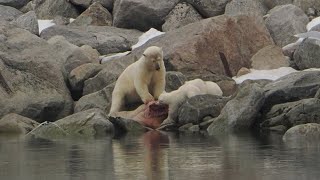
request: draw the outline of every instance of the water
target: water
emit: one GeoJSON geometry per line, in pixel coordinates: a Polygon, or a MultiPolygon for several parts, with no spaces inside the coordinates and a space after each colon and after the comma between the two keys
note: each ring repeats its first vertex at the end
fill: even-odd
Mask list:
{"type": "Polygon", "coordinates": [[[300,146],[290,146],[283,144],[280,136],[276,136],[240,135],[221,138],[206,137],[202,135],[163,133],[153,131],[142,135],[128,135],[117,139],[83,140],[66,140],[53,142],[47,141],[27,141],[14,137],[0,136],[0,180],[7,180],[97,180],[122,179],[184,179],[210,179],[227,180],[231,179],[242,180],[275,180],[286,179],[291,180],[320,179],[320,146],[311,144],[300,146]]]}

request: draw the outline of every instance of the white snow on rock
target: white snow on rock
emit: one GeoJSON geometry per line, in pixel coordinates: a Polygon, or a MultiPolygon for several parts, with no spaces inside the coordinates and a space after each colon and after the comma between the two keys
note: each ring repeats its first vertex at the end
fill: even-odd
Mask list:
{"type": "Polygon", "coordinates": [[[307,24],[307,31],[309,31],[314,27],[320,24],[320,17],[316,17],[318,18],[315,18],[307,24]]]}
{"type": "Polygon", "coordinates": [[[142,34],[139,38],[139,40],[136,44],[131,47],[132,49],[132,50],[136,48],[141,46],[151,39],[152,39],[163,34],[164,34],[166,33],[157,30],[153,28],[150,29],[146,32],[142,34]]]}
{"type": "Polygon", "coordinates": [[[131,52],[132,51],[127,51],[125,52],[119,53],[107,56],[101,56],[99,57],[100,61],[101,64],[114,59],[125,56],[131,52]]]}
{"type": "Polygon", "coordinates": [[[281,67],[281,68],[269,70],[260,70],[250,69],[251,72],[247,74],[243,75],[239,77],[233,77],[237,84],[241,84],[244,81],[249,79],[251,80],[255,80],[264,79],[271,80],[273,81],[278,79],[281,77],[285,76],[294,72],[296,72],[298,71],[290,67],[281,67]]]}
{"type": "Polygon", "coordinates": [[[56,24],[52,22],[54,21],[52,20],[38,20],[39,32],[40,33],[45,29],[54,25],[56,24]]]}

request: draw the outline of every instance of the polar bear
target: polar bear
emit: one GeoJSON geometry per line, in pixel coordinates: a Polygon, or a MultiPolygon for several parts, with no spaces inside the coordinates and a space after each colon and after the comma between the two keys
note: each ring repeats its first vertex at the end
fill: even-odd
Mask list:
{"type": "Polygon", "coordinates": [[[169,124],[173,124],[176,120],[178,116],[178,109],[186,99],[193,97],[193,96],[207,94],[222,96],[223,94],[222,90],[221,89],[216,83],[209,81],[204,81],[200,79],[195,79],[190,81],[186,81],[183,85],[176,90],[168,93],[165,92],[160,95],[158,100],[160,104],[168,104],[169,106],[168,118],[163,121],[162,125],[169,124]]]}
{"type": "Polygon", "coordinates": [[[128,66],[122,73],[117,80],[112,95],[112,100],[109,115],[111,115],[117,112],[125,110],[125,106],[129,104],[141,102],[147,104],[152,101],[156,100],[165,89],[165,74],[166,72],[163,59],[163,53],[162,48],[155,46],[151,46],[146,49],[140,59],[128,66]]]}

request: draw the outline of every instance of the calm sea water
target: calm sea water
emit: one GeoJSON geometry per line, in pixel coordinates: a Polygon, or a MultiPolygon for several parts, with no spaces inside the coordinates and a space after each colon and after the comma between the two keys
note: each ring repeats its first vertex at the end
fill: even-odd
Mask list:
{"type": "Polygon", "coordinates": [[[311,144],[295,146],[284,145],[280,136],[262,136],[250,134],[231,136],[220,138],[207,137],[199,134],[185,134],[163,133],[152,131],[141,135],[129,135],[116,139],[82,140],[42,141],[38,140],[29,141],[14,137],[0,136],[0,180],[98,180],[121,179],[190,179],[261,180],[267,179],[278,180],[282,179],[295,180],[320,180],[320,146],[311,144]]]}

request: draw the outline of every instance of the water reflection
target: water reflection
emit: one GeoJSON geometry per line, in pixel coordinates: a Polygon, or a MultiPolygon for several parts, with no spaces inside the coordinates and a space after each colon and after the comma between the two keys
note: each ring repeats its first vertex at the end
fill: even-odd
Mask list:
{"type": "Polygon", "coordinates": [[[289,146],[283,143],[280,136],[274,135],[263,136],[254,134],[232,135],[224,137],[215,138],[197,134],[186,134],[166,133],[155,131],[151,131],[144,134],[136,135],[129,135],[116,139],[109,138],[91,141],[79,140],[49,141],[27,141],[14,137],[8,137],[0,136],[0,180],[7,180],[21,179],[28,180],[49,180],[54,179],[65,180],[141,179],[220,179],[254,180],[259,179],[288,179],[292,180],[317,179],[320,175],[320,149],[318,145],[298,146],[289,146]]]}

